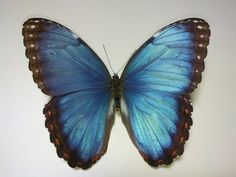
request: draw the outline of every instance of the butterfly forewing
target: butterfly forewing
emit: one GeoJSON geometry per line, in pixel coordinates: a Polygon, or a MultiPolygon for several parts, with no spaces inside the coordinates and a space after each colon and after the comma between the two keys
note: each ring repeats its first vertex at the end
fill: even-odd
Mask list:
{"type": "Polygon", "coordinates": [[[23,28],[24,44],[26,47],[26,55],[29,59],[29,68],[33,73],[34,80],[42,91],[47,94],[52,96],[61,95],[83,89],[101,87],[107,86],[110,81],[110,75],[105,65],[95,53],[88,46],[84,41],[71,31],[65,27],[55,22],[48,20],[35,18],[37,19],[30,19],[25,22],[23,28]]]}

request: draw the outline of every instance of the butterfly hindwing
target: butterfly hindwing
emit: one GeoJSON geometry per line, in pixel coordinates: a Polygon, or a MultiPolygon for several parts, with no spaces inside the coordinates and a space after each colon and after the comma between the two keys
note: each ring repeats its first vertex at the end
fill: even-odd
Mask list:
{"type": "Polygon", "coordinates": [[[77,167],[88,168],[94,163],[105,153],[108,141],[113,115],[110,111],[111,93],[109,86],[111,78],[107,69],[100,59],[89,47],[84,41],[67,28],[55,22],[45,19],[36,18],[25,21],[23,28],[24,44],[26,47],[26,55],[29,59],[29,68],[33,73],[33,77],[39,88],[45,93],[53,97],[51,101],[45,106],[44,113],[46,116],[46,126],[50,132],[51,141],[54,143],[57,149],[58,156],[67,160],[69,165],[73,167],[77,167]]]}
{"type": "Polygon", "coordinates": [[[207,54],[207,46],[209,42],[210,31],[209,26],[204,20],[196,18],[192,18],[179,21],[165,27],[155,34],[137,50],[131,58],[125,68],[122,74],[121,79],[123,83],[123,95],[128,112],[123,118],[132,140],[142,156],[150,165],[155,166],[171,163],[174,158],[183,153],[183,147],[185,142],[188,138],[188,132],[192,122],[191,116],[192,108],[189,95],[197,86],[201,79],[201,74],[204,69],[204,59],[207,54]]]}
{"type": "Polygon", "coordinates": [[[55,145],[57,149],[58,156],[64,158],[68,163],[72,167],[77,167],[88,168],[100,158],[106,151],[108,141],[110,133],[111,126],[113,125],[113,115],[109,115],[110,92],[108,90],[100,89],[95,90],[93,89],[86,89],[88,90],[79,91],[63,96],[54,97],[44,108],[44,113],[46,116],[46,126],[50,132],[51,140],[55,145]]]}

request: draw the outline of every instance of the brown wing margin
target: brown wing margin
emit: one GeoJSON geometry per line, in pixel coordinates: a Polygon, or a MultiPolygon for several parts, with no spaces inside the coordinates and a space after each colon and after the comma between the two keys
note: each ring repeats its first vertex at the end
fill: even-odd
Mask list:
{"type": "Polygon", "coordinates": [[[207,22],[202,19],[196,18],[192,18],[184,20],[183,21],[182,23],[192,23],[192,27],[189,30],[194,33],[196,41],[195,44],[196,55],[194,61],[194,68],[192,76],[192,82],[187,92],[189,93],[193,92],[201,81],[202,77],[201,73],[203,72],[205,68],[204,61],[207,55],[207,47],[209,43],[209,39],[211,34],[210,32],[209,25],[207,22]]]}

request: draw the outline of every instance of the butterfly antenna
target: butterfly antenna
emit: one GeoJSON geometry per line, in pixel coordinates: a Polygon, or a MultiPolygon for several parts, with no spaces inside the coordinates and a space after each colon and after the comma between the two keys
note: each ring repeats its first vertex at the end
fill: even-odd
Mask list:
{"type": "Polygon", "coordinates": [[[113,73],[114,75],[115,73],[111,65],[107,52],[104,44],[103,43],[103,48],[107,59],[110,67],[113,73]]]}

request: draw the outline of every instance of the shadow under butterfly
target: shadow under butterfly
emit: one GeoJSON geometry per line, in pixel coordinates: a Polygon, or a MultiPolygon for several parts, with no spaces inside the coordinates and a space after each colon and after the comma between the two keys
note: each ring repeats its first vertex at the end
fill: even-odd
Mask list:
{"type": "Polygon", "coordinates": [[[32,72],[34,81],[43,92],[53,98],[45,105],[44,112],[46,119],[46,126],[50,133],[51,142],[56,146],[58,156],[65,159],[71,167],[89,168],[106,152],[111,128],[114,122],[115,112],[120,111],[122,119],[132,141],[145,161],[150,165],[156,167],[163,164],[170,164],[178,156],[183,154],[185,141],[189,138],[189,130],[192,123],[191,114],[193,110],[189,96],[201,81],[201,74],[204,69],[204,59],[207,54],[207,46],[209,42],[210,32],[208,23],[198,18],[191,18],[178,21],[167,26],[157,32],[149,39],[131,56],[120,78],[116,73],[112,78],[103,62],[93,50],[79,37],[69,29],[53,21],[41,18],[27,19],[23,26],[24,45],[26,46],[26,55],[29,60],[29,68],[32,72]]]}

